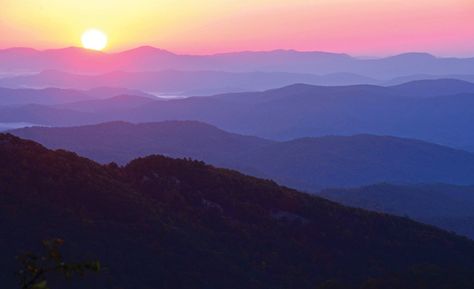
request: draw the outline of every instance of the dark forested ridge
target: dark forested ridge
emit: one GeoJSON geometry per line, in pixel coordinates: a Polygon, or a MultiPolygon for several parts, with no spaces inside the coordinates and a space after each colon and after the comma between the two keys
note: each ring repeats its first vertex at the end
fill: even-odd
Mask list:
{"type": "Polygon", "coordinates": [[[11,135],[1,134],[0,139],[0,220],[1,231],[0,244],[2,251],[0,261],[2,287],[14,288],[12,269],[16,252],[33,247],[39,240],[53,236],[61,236],[71,244],[69,255],[96,256],[109,267],[109,273],[102,279],[96,280],[86,288],[314,288],[325,282],[346,284],[340,288],[474,288],[474,243],[464,238],[403,218],[344,207],[335,203],[279,186],[272,182],[245,176],[233,171],[218,169],[197,161],[177,160],[159,156],[152,156],[135,160],[124,167],[98,164],[65,151],[51,151],[31,141],[25,141],[11,135]]]}

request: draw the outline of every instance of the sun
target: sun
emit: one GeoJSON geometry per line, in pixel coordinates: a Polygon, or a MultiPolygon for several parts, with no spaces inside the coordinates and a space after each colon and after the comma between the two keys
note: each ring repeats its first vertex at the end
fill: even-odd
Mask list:
{"type": "Polygon", "coordinates": [[[97,29],[89,29],[83,33],[81,39],[82,44],[85,49],[87,49],[99,51],[103,50],[107,45],[107,40],[108,42],[107,36],[105,33],[97,29]]]}

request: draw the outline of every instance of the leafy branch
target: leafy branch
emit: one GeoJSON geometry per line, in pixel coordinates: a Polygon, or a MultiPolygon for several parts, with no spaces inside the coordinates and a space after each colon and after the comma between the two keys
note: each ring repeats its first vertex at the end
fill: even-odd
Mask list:
{"type": "Polygon", "coordinates": [[[19,279],[21,289],[50,289],[47,282],[47,277],[51,274],[58,274],[62,275],[67,279],[71,279],[73,276],[78,275],[82,277],[88,272],[98,272],[102,269],[99,261],[84,262],[78,263],[66,263],[63,259],[60,248],[64,243],[64,240],[60,239],[52,239],[50,240],[44,240],[42,244],[46,252],[45,255],[39,255],[29,252],[17,257],[22,266],[17,272],[19,279]]]}

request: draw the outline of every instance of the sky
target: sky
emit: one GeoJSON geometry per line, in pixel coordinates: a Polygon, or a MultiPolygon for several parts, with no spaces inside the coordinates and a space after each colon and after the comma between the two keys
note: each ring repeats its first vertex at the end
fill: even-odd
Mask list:
{"type": "Polygon", "coordinates": [[[118,51],[144,45],[149,45],[184,54],[207,54],[232,51],[255,50],[292,49],[306,51],[321,51],[342,52],[360,56],[381,56],[412,51],[421,51],[443,56],[474,56],[474,0],[273,0],[66,0],[0,0],[0,48],[17,47],[30,47],[40,49],[80,46],[81,33],[90,28],[96,28],[105,32],[109,38],[108,51],[118,51]]]}

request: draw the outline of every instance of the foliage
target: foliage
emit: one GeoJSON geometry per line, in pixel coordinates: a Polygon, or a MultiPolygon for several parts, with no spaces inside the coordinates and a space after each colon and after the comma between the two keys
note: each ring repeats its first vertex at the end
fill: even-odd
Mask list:
{"type": "Polygon", "coordinates": [[[19,277],[21,289],[49,289],[47,277],[53,274],[59,274],[63,276],[67,279],[71,279],[74,275],[78,275],[82,277],[88,272],[98,272],[102,269],[99,261],[75,263],[68,263],[64,261],[60,248],[65,242],[61,239],[52,239],[50,240],[45,240],[42,242],[45,252],[43,255],[39,255],[29,252],[18,257],[22,267],[17,273],[19,277]]]}

